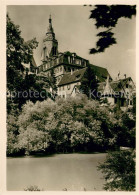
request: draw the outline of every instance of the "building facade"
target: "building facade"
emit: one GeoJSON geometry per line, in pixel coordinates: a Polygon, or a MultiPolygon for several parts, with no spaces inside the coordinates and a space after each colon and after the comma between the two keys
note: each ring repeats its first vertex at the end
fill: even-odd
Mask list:
{"type": "Polygon", "coordinates": [[[99,90],[102,94],[102,98],[107,98],[108,102],[108,103],[113,104],[111,105],[117,104],[121,107],[123,107],[127,105],[132,105],[132,95],[135,88],[135,86],[131,78],[122,79],[117,81],[113,81],[111,77],[106,68],[104,68],[90,64],[89,60],[83,58],[79,56],[74,52],[71,52],[67,51],[63,53],[59,52],[58,46],[58,42],[56,39],[54,31],[52,24],[52,20],[50,15],[49,21],[49,25],[44,39],[43,40],[43,45],[41,59],[42,62],[41,65],[37,66],[33,58],[31,65],[30,66],[30,71],[36,74],[41,74],[43,71],[43,76],[45,75],[47,77],[51,77],[52,73],[53,72],[55,76],[58,90],[58,95],[61,97],[66,98],[71,96],[75,96],[79,93],[79,87],[81,83],[81,81],[87,69],[88,65],[90,65],[94,71],[99,84],[98,92],[99,90]],[[125,93],[123,94],[127,94],[126,97],[122,97],[116,98],[114,97],[115,92],[120,94],[125,93]]]}
{"type": "Polygon", "coordinates": [[[98,89],[101,95],[102,100],[107,99],[107,102],[112,105],[116,105],[121,108],[124,109],[126,107],[132,107],[133,105],[133,101],[136,95],[136,92],[135,85],[131,77],[126,78],[122,79],[118,79],[117,81],[110,81],[108,76],[106,82],[104,82],[100,83],[98,89]]]}
{"type": "Polygon", "coordinates": [[[110,76],[107,70],[107,69],[97,66],[90,64],[89,60],[83,58],[79,56],[74,52],[73,53],[68,51],[67,51],[63,53],[59,52],[58,47],[58,42],[56,39],[53,27],[52,26],[52,20],[50,15],[49,21],[49,25],[44,39],[43,40],[43,45],[41,58],[42,64],[38,66],[37,67],[33,58],[31,65],[30,66],[30,71],[36,74],[40,74],[42,72],[47,76],[45,77],[50,77],[53,69],[53,71],[55,75],[58,88],[58,95],[62,97],[75,96],[78,90],[78,86],[80,85],[80,82],[85,72],[88,65],[91,65],[94,70],[96,74],[96,78],[97,78],[99,82],[105,81],[106,80],[108,75],[110,76]]]}

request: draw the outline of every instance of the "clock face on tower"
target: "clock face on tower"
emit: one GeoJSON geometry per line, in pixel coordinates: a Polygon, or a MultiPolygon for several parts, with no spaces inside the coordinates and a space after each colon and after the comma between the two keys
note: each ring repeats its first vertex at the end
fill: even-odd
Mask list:
{"type": "Polygon", "coordinates": [[[53,40],[54,38],[53,34],[47,34],[45,41],[46,40],[53,40]]]}

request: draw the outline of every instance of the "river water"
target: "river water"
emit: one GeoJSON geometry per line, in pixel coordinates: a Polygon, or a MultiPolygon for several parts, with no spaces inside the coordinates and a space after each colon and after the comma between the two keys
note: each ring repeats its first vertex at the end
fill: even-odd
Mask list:
{"type": "Polygon", "coordinates": [[[58,154],[50,156],[44,157],[35,157],[31,156],[29,157],[7,158],[7,191],[22,191],[29,186],[33,185],[37,185],[41,189],[49,191],[61,191],[66,188],[69,191],[83,191],[85,187],[86,191],[102,191],[102,189],[104,182],[103,176],[101,172],[97,170],[98,162],[104,162],[106,154],[103,153],[99,154],[58,154]]]}

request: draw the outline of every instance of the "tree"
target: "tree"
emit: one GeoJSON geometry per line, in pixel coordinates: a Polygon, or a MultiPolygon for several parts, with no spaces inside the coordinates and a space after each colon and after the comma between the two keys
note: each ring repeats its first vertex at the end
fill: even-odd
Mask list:
{"type": "Polygon", "coordinates": [[[17,153],[18,151],[18,146],[17,137],[19,134],[18,128],[19,129],[17,122],[17,116],[12,115],[8,115],[7,118],[7,154],[11,155],[17,153]]]}
{"type": "MultiPolygon", "coordinates": [[[[120,151],[108,154],[107,160],[98,167],[104,173],[104,177],[106,181],[104,188],[106,190],[123,190],[130,191],[135,190],[135,151],[134,150],[130,151],[120,151]]],[[[130,19],[136,14],[136,6],[126,5],[96,5],[94,9],[91,12],[90,19],[95,19],[96,21],[95,25],[97,29],[101,28],[105,28],[105,30],[98,33],[97,36],[99,38],[96,44],[96,48],[90,49],[90,54],[94,54],[98,53],[103,52],[112,45],[117,43],[113,31],[117,24],[119,19],[123,17],[130,19]]],[[[113,144],[118,146],[122,145],[131,147],[135,148],[135,120],[130,119],[126,114],[120,114],[121,118],[114,112],[115,116],[116,117],[112,118],[112,123],[107,122],[113,125],[107,125],[103,119],[102,124],[104,121],[104,127],[106,130],[108,126],[109,131],[113,134],[112,140],[111,138],[113,144]]],[[[135,112],[135,109],[132,110],[135,112]]]]}
{"type": "Polygon", "coordinates": [[[122,146],[135,148],[135,120],[128,117],[124,112],[120,111],[115,112],[113,107],[101,107],[99,101],[89,99],[83,94],[81,94],[75,98],[71,97],[66,99],[58,98],[54,101],[49,99],[42,101],[38,101],[35,103],[29,101],[25,104],[23,106],[19,116],[8,116],[8,135],[11,139],[8,140],[8,154],[16,153],[16,151],[22,152],[26,151],[31,152],[35,152],[40,151],[45,153],[49,152],[61,152],[84,151],[88,152],[97,151],[105,151],[109,149],[116,149],[122,146]],[[45,144],[45,143],[47,143],[47,148],[45,144]]]}
{"type": "Polygon", "coordinates": [[[86,95],[87,95],[88,98],[97,99],[98,99],[97,96],[97,91],[98,83],[96,77],[96,75],[92,67],[90,66],[92,65],[88,65],[87,69],[81,81],[80,90],[86,95]]]}
{"type": "Polygon", "coordinates": [[[27,129],[26,130],[21,132],[18,137],[19,141],[18,142],[18,147],[21,151],[21,149],[25,150],[25,154],[28,155],[32,152],[36,152],[45,151],[48,146],[48,138],[47,133],[43,132],[44,131],[39,131],[36,129],[31,127],[27,127],[27,129]]]}
{"type": "Polygon", "coordinates": [[[7,99],[7,103],[8,113],[13,112],[13,109],[21,109],[22,105],[26,103],[26,101],[30,100],[34,102],[39,101],[37,100],[42,101],[48,97],[52,98],[50,93],[46,90],[50,87],[50,83],[48,79],[45,75],[45,81],[41,76],[33,75],[28,74],[28,71],[24,69],[24,64],[28,64],[31,62],[33,55],[33,51],[38,45],[38,43],[35,38],[29,41],[25,42],[23,38],[21,36],[21,32],[19,28],[19,26],[15,25],[11,20],[8,14],[7,15],[7,90],[10,95],[7,99]]]}
{"type": "Polygon", "coordinates": [[[50,86],[52,90],[52,95],[54,98],[55,99],[57,95],[57,88],[56,79],[54,71],[54,69],[51,70],[51,75],[49,79],[50,86]]]}
{"type": "Polygon", "coordinates": [[[22,74],[24,70],[24,68],[23,63],[28,64],[30,63],[33,55],[33,49],[35,49],[38,45],[38,43],[35,38],[29,41],[25,42],[23,38],[21,36],[21,32],[18,25],[15,25],[11,20],[8,14],[7,15],[7,86],[9,90],[13,90],[17,88],[18,88],[21,83],[23,78],[22,74]]]}
{"type": "Polygon", "coordinates": [[[116,37],[115,39],[114,34],[112,31],[115,26],[116,28],[116,25],[119,19],[123,17],[130,19],[132,18],[132,16],[136,15],[136,7],[134,4],[133,6],[129,5],[96,5],[95,7],[91,12],[90,18],[96,20],[95,26],[98,28],[104,28],[107,30],[99,32],[96,36],[100,38],[99,39],[96,44],[96,48],[94,48],[90,49],[90,54],[94,54],[102,52],[104,52],[106,48],[110,47],[111,45],[116,44],[116,37]]]}
{"type": "MultiPolygon", "coordinates": [[[[35,38],[29,41],[25,42],[23,38],[21,36],[21,32],[18,25],[15,25],[11,20],[8,14],[7,15],[7,60],[7,91],[11,93],[10,94],[13,92],[15,93],[23,91],[25,86],[25,81],[23,71],[24,73],[24,68],[23,64],[29,64],[31,61],[33,54],[33,49],[35,49],[38,45],[38,43],[35,38]]],[[[17,104],[17,102],[20,108],[23,100],[22,98],[16,97],[16,100],[15,100],[8,98],[7,99],[8,108],[11,109],[11,104],[13,103],[17,104]]]]}
{"type": "Polygon", "coordinates": [[[122,150],[124,151],[110,152],[108,155],[104,163],[99,165],[98,168],[100,170],[104,173],[104,177],[106,181],[106,184],[104,184],[104,188],[105,190],[114,191],[135,191],[135,150],[122,150]]]}

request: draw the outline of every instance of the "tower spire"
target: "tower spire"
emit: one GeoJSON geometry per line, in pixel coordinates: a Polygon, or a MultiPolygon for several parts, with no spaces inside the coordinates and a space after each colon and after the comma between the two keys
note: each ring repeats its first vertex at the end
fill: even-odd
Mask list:
{"type": "Polygon", "coordinates": [[[50,13],[49,20],[50,25],[52,22],[51,15],[50,13]]]}
{"type": "Polygon", "coordinates": [[[54,56],[57,56],[58,54],[58,43],[56,39],[55,40],[55,35],[52,25],[51,13],[48,18],[49,25],[48,26],[47,30],[46,35],[43,41],[43,45],[42,58],[41,57],[42,61],[46,61],[50,58],[54,56]]]}
{"type": "Polygon", "coordinates": [[[47,31],[49,33],[53,33],[53,29],[52,24],[51,13],[49,16],[49,25],[47,31]]]}

